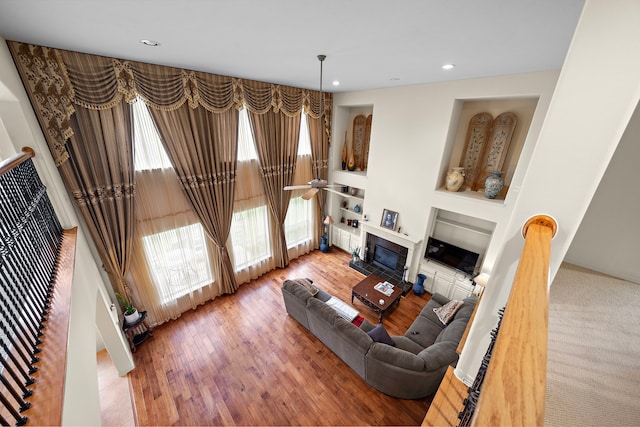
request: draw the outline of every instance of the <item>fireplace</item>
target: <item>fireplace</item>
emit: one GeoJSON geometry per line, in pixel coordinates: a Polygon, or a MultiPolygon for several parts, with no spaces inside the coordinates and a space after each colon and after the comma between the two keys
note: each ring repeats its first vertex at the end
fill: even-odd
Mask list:
{"type": "Polygon", "coordinates": [[[395,270],[398,260],[399,255],[395,252],[388,249],[380,245],[375,245],[372,260],[375,265],[385,268],[385,267],[390,269],[395,270]]]}
{"type": "Polygon", "coordinates": [[[351,262],[350,266],[364,274],[374,274],[386,280],[395,285],[402,285],[410,288],[412,284],[404,282],[405,276],[405,266],[407,263],[408,249],[402,245],[392,242],[374,234],[367,233],[366,240],[362,260],[355,262],[351,262]]]}

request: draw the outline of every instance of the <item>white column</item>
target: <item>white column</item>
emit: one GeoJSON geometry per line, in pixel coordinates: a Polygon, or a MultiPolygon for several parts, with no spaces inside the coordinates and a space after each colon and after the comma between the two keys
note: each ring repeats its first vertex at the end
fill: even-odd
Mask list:
{"type": "Polygon", "coordinates": [[[558,80],[553,97],[509,223],[507,235],[511,237],[506,243],[491,272],[489,282],[455,372],[458,378],[469,385],[474,379],[489,342],[489,333],[496,326],[498,309],[506,304],[524,242],[520,230],[525,221],[533,215],[541,213],[553,216],[558,221],[558,232],[552,243],[550,281],[555,276],[613,154],[638,103],[640,96],[640,55],[636,54],[640,37],[640,3],[636,0],[587,0],[558,80]]]}

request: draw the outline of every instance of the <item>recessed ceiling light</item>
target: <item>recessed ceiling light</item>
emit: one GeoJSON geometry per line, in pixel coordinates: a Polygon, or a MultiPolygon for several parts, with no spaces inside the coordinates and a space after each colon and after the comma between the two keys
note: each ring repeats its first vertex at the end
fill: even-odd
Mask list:
{"type": "Polygon", "coordinates": [[[396,77],[393,77],[388,80],[392,81],[400,81],[400,78],[396,77]]]}
{"type": "Polygon", "coordinates": [[[455,68],[455,64],[446,64],[442,66],[442,69],[446,70],[450,70],[454,68],[455,68]]]}
{"type": "Polygon", "coordinates": [[[340,82],[336,80],[332,82],[332,85],[335,86],[339,86],[340,84],[340,82]]]}
{"type": "Polygon", "coordinates": [[[147,39],[143,39],[139,41],[148,46],[158,46],[161,44],[158,42],[153,40],[147,39]]]}

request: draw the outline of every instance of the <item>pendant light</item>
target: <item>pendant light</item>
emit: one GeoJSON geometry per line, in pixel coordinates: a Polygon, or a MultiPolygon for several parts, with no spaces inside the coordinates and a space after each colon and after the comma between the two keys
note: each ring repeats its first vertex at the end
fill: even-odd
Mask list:
{"type": "Polygon", "coordinates": [[[322,142],[324,122],[323,118],[324,116],[324,107],[323,84],[323,62],[327,56],[322,54],[317,56],[317,57],[320,62],[320,80],[319,84],[320,100],[320,105],[319,120],[320,118],[319,134],[320,138],[318,142],[320,145],[322,142]]]}

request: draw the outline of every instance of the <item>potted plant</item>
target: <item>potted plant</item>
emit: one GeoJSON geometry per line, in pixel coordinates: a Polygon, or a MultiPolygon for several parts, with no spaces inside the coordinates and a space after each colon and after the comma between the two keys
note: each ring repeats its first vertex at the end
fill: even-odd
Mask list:
{"type": "Polygon", "coordinates": [[[357,247],[353,249],[351,254],[353,259],[353,261],[354,263],[358,261],[360,258],[360,247],[357,247]]]}
{"type": "Polygon", "coordinates": [[[137,310],[132,303],[128,301],[120,294],[118,292],[114,293],[121,304],[124,310],[124,316],[126,324],[131,324],[135,322],[139,319],[139,314],[137,310]]]}

